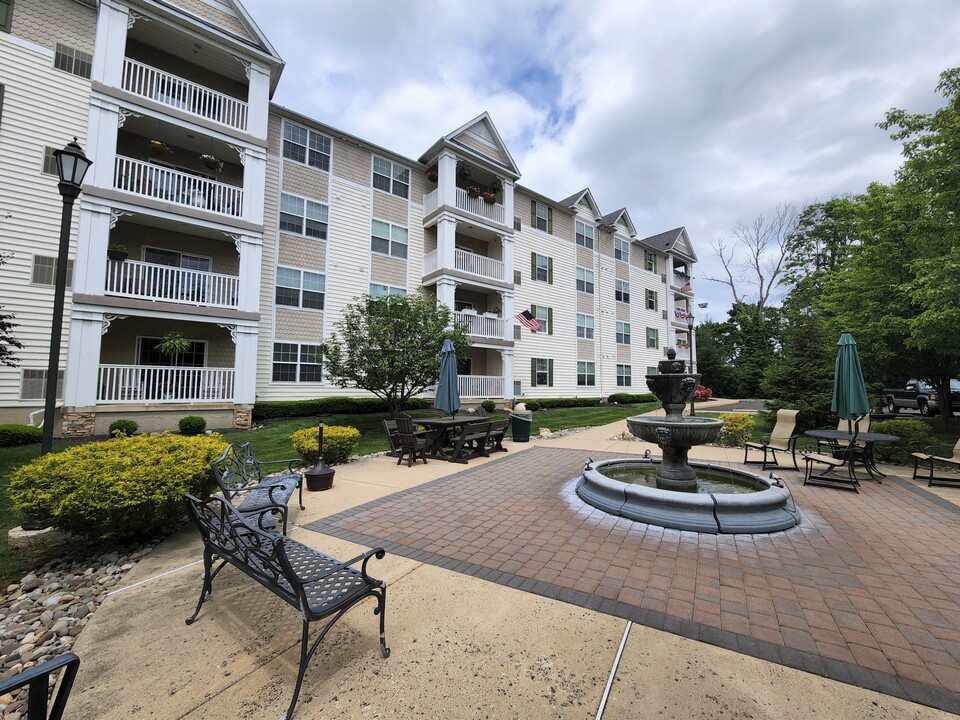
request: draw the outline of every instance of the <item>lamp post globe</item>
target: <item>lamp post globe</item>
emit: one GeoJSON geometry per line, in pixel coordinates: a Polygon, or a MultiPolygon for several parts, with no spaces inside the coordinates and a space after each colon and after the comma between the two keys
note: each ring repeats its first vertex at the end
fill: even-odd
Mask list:
{"type": "Polygon", "coordinates": [[[87,158],[76,138],[63,149],[54,151],[59,177],[58,187],[63,203],[55,279],[55,287],[50,346],[46,383],[41,455],[51,451],[54,426],[60,355],[70,234],[74,201],[81,194],[83,179],[92,162],[87,158]]]}

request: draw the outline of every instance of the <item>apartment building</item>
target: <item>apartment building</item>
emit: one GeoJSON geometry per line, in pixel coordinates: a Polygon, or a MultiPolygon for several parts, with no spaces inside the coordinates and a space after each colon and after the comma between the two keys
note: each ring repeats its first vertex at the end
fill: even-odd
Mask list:
{"type": "Polygon", "coordinates": [[[24,344],[21,367],[0,369],[0,421],[21,422],[42,406],[60,205],[51,153],[76,134],[92,161],[75,221],[72,284],[69,290],[61,425],[64,435],[102,434],[113,419],[132,416],[146,429],[170,428],[185,414],[202,414],[212,427],[248,427],[255,401],[321,397],[345,392],[325,380],[317,348],[350,303],[363,294],[422,292],[451,308],[472,342],[461,362],[460,395],[468,400],[587,396],[646,390],[643,379],[670,346],[688,358],[693,247],[683,227],[652,235],[637,231],[626,209],[603,213],[589,188],[557,201],[519,184],[521,173],[486,112],[440,138],[415,160],[270,102],[284,64],[239,3],[219,0],[0,0],[0,52],[31,71],[29,77],[0,68],[3,103],[0,119],[0,249],[13,254],[3,273],[5,312],[14,312],[24,344]],[[542,326],[534,333],[515,318],[526,309],[542,326]],[[168,337],[186,341],[171,351],[168,337]],[[43,110],[57,97],[58,112],[43,110]]]}

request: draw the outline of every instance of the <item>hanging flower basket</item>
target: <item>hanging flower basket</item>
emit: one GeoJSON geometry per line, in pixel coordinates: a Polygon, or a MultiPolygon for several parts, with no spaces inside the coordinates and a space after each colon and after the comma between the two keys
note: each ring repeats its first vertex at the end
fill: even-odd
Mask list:
{"type": "Polygon", "coordinates": [[[496,194],[488,191],[482,193],[483,200],[488,204],[494,204],[496,201],[496,194]]]}
{"type": "Polygon", "coordinates": [[[432,168],[426,172],[426,179],[430,182],[436,184],[438,181],[439,173],[437,168],[432,168]]]}
{"type": "Polygon", "coordinates": [[[474,185],[471,185],[466,188],[469,196],[476,198],[481,196],[482,191],[479,187],[474,185]]]}
{"type": "Polygon", "coordinates": [[[152,153],[159,155],[172,155],[173,151],[171,147],[160,140],[152,139],[144,139],[152,153]]]}
{"type": "Polygon", "coordinates": [[[222,172],[224,163],[213,155],[207,154],[203,154],[199,156],[200,162],[209,169],[214,170],[218,173],[222,172]]]}

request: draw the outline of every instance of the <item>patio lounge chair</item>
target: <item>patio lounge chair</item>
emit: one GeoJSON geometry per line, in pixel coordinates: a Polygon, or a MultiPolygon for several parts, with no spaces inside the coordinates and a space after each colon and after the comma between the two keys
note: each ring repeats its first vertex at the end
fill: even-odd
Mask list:
{"type": "Polygon", "coordinates": [[[779,465],[776,456],[776,452],[790,452],[795,469],[799,470],[796,458],[796,442],[799,436],[794,433],[798,410],[780,409],[777,413],[777,418],[775,426],[770,434],[762,437],[760,443],[745,442],[744,464],[762,463],[762,470],[766,470],[768,465],[779,465]],[[763,452],[763,460],[749,460],[748,456],[751,449],[763,452]]]}
{"type": "Polygon", "coordinates": [[[407,458],[408,467],[411,467],[418,457],[423,460],[424,464],[427,464],[427,454],[432,448],[435,433],[431,431],[416,431],[413,421],[409,417],[399,416],[396,420],[396,451],[399,465],[407,458]]]}
{"type": "MultiPolygon", "coordinates": [[[[868,413],[857,418],[853,421],[839,420],[837,430],[841,432],[848,432],[851,425],[856,432],[869,432],[871,421],[871,415],[868,413]]],[[[817,439],[817,452],[821,452],[825,449],[831,452],[844,449],[849,445],[849,440],[833,440],[817,439]]],[[[863,443],[861,442],[857,445],[862,451],[863,443]]]]}
{"type": "Polygon", "coordinates": [[[926,478],[928,482],[928,487],[936,485],[953,486],[960,486],[960,474],[950,476],[934,475],[934,463],[938,462],[960,471],[960,439],[953,447],[952,456],[948,457],[934,454],[938,450],[951,447],[947,445],[932,445],[924,448],[923,452],[914,452],[910,454],[913,460],[913,478],[918,480],[918,471],[921,466],[930,471],[926,478]]]}
{"type": "Polygon", "coordinates": [[[829,455],[813,452],[804,452],[803,457],[805,462],[804,485],[817,485],[852,491],[859,494],[859,483],[855,474],[855,464],[859,455],[855,432],[852,440],[842,450],[836,450],[829,455]],[[819,474],[814,473],[815,465],[827,466],[825,470],[819,474]],[[846,478],[838,472],[836,473],[846,465],[846,478]]]}

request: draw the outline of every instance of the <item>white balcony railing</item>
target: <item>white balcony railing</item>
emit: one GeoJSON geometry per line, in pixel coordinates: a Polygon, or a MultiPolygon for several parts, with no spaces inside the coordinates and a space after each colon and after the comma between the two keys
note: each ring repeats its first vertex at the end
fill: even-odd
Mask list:
{"type": "Polygon", "coordinates": [[[483,315],[460,312],[455,312],[454,317],[455,323],[459,326],[463,327],[466,333],[473,336],[501,339],[504,339],[504,323],[503,319],[497,316],[481,314],[483,315]]]}
{"type": "Polygon", "coordinates": [[[505,383],[503,376],[460,375],[458,378],[458,385],[459,393],[461,398],[484,398],[505,397],[504,392],[505,383]]]}
{"type": "Polygon", "coordinates": [[[438,199],[439,193],[437,188],[423,197],[423,213],[425,217],[438,208],[438,199]]]}
{"type": "Polygon", "coordinates": [[[683,309],[679,308],[674,308],[674,314],[675,318],[685,320],[688,316],[687,312],[683,309]]]}
{"type": "Polygon", "coordinates": [[[208,119],[229,127],[245,131],[247,128],[248,104],[242,101],[131,59],[125,57],[122,82],[123,89],[137,95],[186,112],[195,116],[208,119]]]}
{"type": "MultiPolygon", "coordinates": [[[[690,283],[691,279],[690,277],[684,274],[674,272],[672,286],[681,290],[690,283]]],[[[690,292],[689,288],[686,292],[690,292]]]]}
{"type": "Polygon", "coordinates": [[[192,305],[229,308],[238,308],[239,278],[235,276],[190,270],[139,261],[128,260],[121,262],[108,261],[105,294],[115,296],[172,302],[192,305]]]}
{"type": "MultiPolygon", "coordinates": [[[[504,206],[499,203],[488,203],[481,197],[471,197],[466,190],[460,188],[456,188],[456,208],[486,219],[493,221],[502,225],[505,224],[505,219],[504,206]]],[[[427,212],[426,207],[423,211],[427,212]]]]}
{"type": "Polygon", "coordinates": [[[234,397],[235,370],[231,368],[217,368],[171,367],[132,365],[99,365],[98,402],[113,403],[147,403],[219,402],[232,401],[234,397]]]}
{"type": "Polygon", "coordinates": [[[188,173],[122,156],[116,156],[114,186],[118,189],[140,196],[158,199],[186,207],[194,207],[237,218],[242,217],[243,190],[239,187],[222,183],[188,173]]]}
{"type": "Polygon", "coordinates": [[[423,267],[423,274],[426,275],[437,270],[438,266],[438,254],[436,250],[424,254],[423,267]]]}
{"type": "Polygon", "coordinates": [[[455,249],[455,269],[465,272],[483,277],[500,281],[504,281],[504,265],[502,261],[491,258],[467,251],[455,249]]]}

